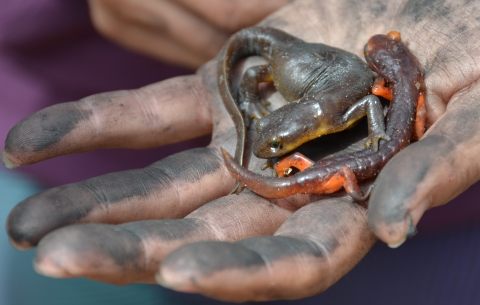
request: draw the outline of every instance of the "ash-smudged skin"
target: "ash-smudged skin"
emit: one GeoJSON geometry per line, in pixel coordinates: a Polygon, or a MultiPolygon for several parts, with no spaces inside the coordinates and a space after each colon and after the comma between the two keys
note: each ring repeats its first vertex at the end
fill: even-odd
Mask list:
{"type": "Polygon", "coordinates": [[[398,33],[392,32],[386,35],[377,35],[372,37],[365,47],[365,57],[371,68],[390,85],[393,97],[387,116],[386,133],[392,139],[388,141],[380,141],[379,150],[375,152],[367,149],[342,156],[325,159],[316,163],[311,167],[291,177],[285,178],[266,177],[251,172],[235,163],[228,155],[224,153],[227,167],[235,179],[252,191],[264,197],[271,198],[280,198],[292,195],[297,193],[318,194],[331,192],[324,189],[322,183],[335,175],[342,167],[347,166],[352,170],[356,177],[360,181],[375,177],[381,169],[395,154],[408,145],[413,133],[417,103],[420,96],[425,93],[425,85],[423,81],[423,72],[415,57],[401,41],[398,33]]]}
{"type": "MultiPolygon", "coordinates": [[[[138,209],[145,209],[158,201],[157,194],[170,188],[174,177],[177,185],[198,183],[204,176],[213,175],[220,167],[221,161],[210,148],[197,148],[167,157],[145,168],[116,173],[112,173],[73,184],[56,187],[34,195],[22,201],[11,211],[6,223],[7,231],[11,240],[20,248],[29,248],[36,245],[47,234],[53,230],[68,225],[89,222],[93,214],[106,207],[112,211],[119,209],[135,197],[143,197],[143,204],[138,205],[138,209]],[[83,202],[82,208],[78,209],[78,202],[83,202]],[[48,218],[48,227],[43,224],[48,218]]],[[[154,211],[150,211],[148,216],[153,218],[157,217],[154,211]]],[[[178,206],[178,199],[173,201],[178,211],[182,210],[178,206]]],[[[137,220],[135,213],[129,213],[132,217],[130,221],[137,220]]],[[[163,203],[168,202],[168,196],[162,196],[163,203]]],[[[104,222],[117,222],[113,218],[104,222]]],[[[117,214],[111,212],[112,216],[117,214]]]]}
{"type": "MultiPolygon", "coordinates": [[[[242,165],[245,142],[246,124],[231,87],[232,69],[241,58],[254,55],[262,56],[268,61],[269,67],[262,70],[264,74],[261,78],[272,80],[276,88],[288,102],[295,102],[280,108],[257,123],[257,138],[254,142],[254,154],[262,158],[270,158],[284,155],[300,145],[321,135],[344,130],[363,115],[345,120],[342,115],[361,98],[368,94],[373,83],[373,74],[364,61],[354,54],[322,44],[307,43],[282,31],[267,27],[251,27],[243,30],[232,36],[221,53],[218,66],[219,80],[219,90],[227,110],[234,121],[237,132],[237,142],[235,160],[242,165]],[[292,111],[298,115],[291,116],[292,111]]],[[[372,118],[375,120],[383,122],[383,113],[381,118],[372,118]]],[[[256,88],[258,79],[254,80],[253,88],[256,88]]],[[[380,128],[371,127],[375,131],[380,128]]],[[[383,130],[377,132],[382,134],[383,130]]]]}
{"type": "MultiPolygon", "coordinates": [[[[32,153],[36,153],[40,154],[44,151],[50,149],[54,150],[56,145],[66,136],[76,128],[82,122],[87,121],[92,114],[92,110],[72,107],[73,103],[66,103],[58,105],[52,106],[42,110],[34,114],[30,117],[24,119],[13,127],[8,134],[5,143],[4,153],[12,153],[24,164],[30,163],[23,160],[24,155],[32,153]],[[22,138],[22,142],[17,140],[22,138]]],[[[9,167],[15,167],[18,165],[9,163],[9,167]]]]}

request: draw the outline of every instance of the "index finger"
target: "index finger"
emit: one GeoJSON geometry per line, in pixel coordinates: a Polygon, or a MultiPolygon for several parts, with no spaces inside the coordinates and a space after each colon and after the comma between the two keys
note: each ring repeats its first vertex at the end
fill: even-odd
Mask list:
{"type": "Polygon", "coordinates": [[[90,96],[79,101],[55,105],[37,112],[24,119],[12,128],[7,137],[3,154],[3,160],[7,167],[30,164],[54,157],[74,153],[89,151],[100,148],[148,148],[178,142],[211,133],[212,123],[210,112],[209,97],[199,77],[195,75],[174,78],[134,90],[117,91],[90,96]]]}
{"type": "Polygon", "coordinates": [[[259,22],[265,17],[289,2],[291,0],[264,0],[260,1],[252,0],[233,1],[217,0],[193,1],[195,0],[176,0],[176,1],[192,11],[198,14],[218,27],[222,29],[225,29],[231,32],[236,31],[244,27],[251,26],[259,22]]]}

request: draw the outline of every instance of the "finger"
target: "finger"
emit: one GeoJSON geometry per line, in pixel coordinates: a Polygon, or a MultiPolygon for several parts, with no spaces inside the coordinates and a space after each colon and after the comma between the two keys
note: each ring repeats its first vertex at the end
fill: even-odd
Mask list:
{"type": "Polygon", "coordinates": [[[310,204],[299,210],[288,219],[272,237],[259,237],[251,238],[234,243],[216,242],[203,242],[182,246],[166,257],[160,269],[158,279],[160,283],[175,290],[187,292],[197,292],[218,299],[240,302],[250,300],[293,299],[305,297],[322,292],[334,283],[360,260],[374,244],[375,238],[368,227],[365,209],[352,203],[336,199],[310,204]]]}
{"type": "MultiPolygon", "coordinates": [[[[91,4],[101,5],[106,7],[99,9],[106,14],[112,13],[116,15],[109,17],[119,19],[112,22],[110,26],[115,26],[123,28],[134,25],[157,36],[163,36],[167,37],[185,49],[200,57],[206,59],[202,63],[214,57],[219,51],[229,35],[222,30],[215,27],[201,18],[173,2],[169,1],[133,1],[129,0],[119,1],[111,1],[101,0],[91,4]],[[117,23],[124,23],[123,27],[117,23]]],[[[123,34],[117,33],[122,36],[115,35],[122,40],[126,40],[123,34]]],[[[99,29],[103,24],[98,24],[99,29]]]]}
{"type": "Polygon", "coordinates": [[[477,119],[480,112],[478,105],[478,96],[480,96],[480,86],[477,84],[453,96],[444,115],[432,126],[420,141],[411,145],[402,151],[387,164],[378,177],[370,199],[368,216],[370,225],[377,236],[392,247],[397,247],[416,233],[416,226],[425,211],[433,207],[445,204],[454,198],[480,179],[478,152],[480,148],[480,127],[477,119]]]}
{"type": "Polygon", "coordinates": [[[90,224],[69,226],[55,231],[47,235],[39,244],[34,263],[35,268],[38,272],[48,276],[60,278],[71,277],[85,277],[100,281],[118,284],[125,284],[137,282],[154,282],[154,276],[158,269],[161,262],[166,255],[181,245],[197,241],[208,240],[224,240],[233,241],[255,235],[261,235],[272,234],[278,227],[291,213],[254,195],[245,193],[239,196],[228,196],[207,204],[184,219],[172,220],[156,220],[136,222],[119,225],[90,224]],[[264,215],[269,215],[267,222],[264,215]]]}
{"type": "Polygon", "coordinates": [[[218,28],[227,30],[229,32],[234,32],[239,30],[242,28],[254,25],[276,10],[291,1],[289,0],[265,0],[261,1],[251,0],[234,1],[216,0],[194,1],[196,0],[175,0],[186,8],[192,11],[213,24],[218,28]]]}
{"type": "Polygon", "coordinates": [[[11,129],[6,140],[4,152],[4,164],[19,165],[30,164],[54,157],[74,153],[89,151],[100,148],[148,148],[177,142],[208,134],[212,128],[210,109],[207,94],[197,76],[185,76],[171,79],[135,90],[111,92],[88,97],[79,101],[55,105],[44,109],[24,119],[11,129]]]}
{"type": "Polygon", "coordinates": [[[215,27],[201,18],[180,6],[173,1],[163,1],[159,2],[151,1],[145,1],[146,9],[151,12],[149,20],[144,22],[161,31],[165,32],[168,36],[181,45],[198,53],[210,59],[217,55],[221,48],[228,38],[230,36],[222,30],[215,27]]]}
{"type": "Polygon", "coordinates": [[[105,1],[90,1],[90,13],[93,24],[97,30],[105,36],[126,47],[142,54],[156,58],[161,61],[165,61],[193,69],[197,68],[207,61],[210,57],[194,51],[176,41],[164,33],[159,33],[158,29],[153,28],[127,20],[121,19],[116,12],[103,7],[100,4],[105,1]]]}
{"type": "Polygon", "coordinates": [[[233,181],[225,172],[222,161],[217,151],[207,148],[197,148],[170,156],[145,168],[109,174],[84,181],[60,187],[53,188],[28,198],[17,205],[11,212],[7,220],[7,230],[12,244],[19,249],[27,249],[36,245],[43,236],[57,228],[73,224],[97,222],[106,223],[121,223],[140,220],[174,218],[179,218],[183,217],[207,202],[227,194],[231,189],[233,181]]]}

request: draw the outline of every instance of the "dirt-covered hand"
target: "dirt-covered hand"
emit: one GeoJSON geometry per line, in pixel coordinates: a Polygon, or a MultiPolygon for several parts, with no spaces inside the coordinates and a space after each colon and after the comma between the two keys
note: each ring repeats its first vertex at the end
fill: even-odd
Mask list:
{"type": "MultiPolygon", "coordinates": [[[[377,179],[367,210],[344,197],[293,196],[285,199],[267,200],[246,191],[238,195],[225,196],[232,189],[233,181],[224,166],[219,149],[223,147],[233,153],[236,132],[218,94],[216,63],[211,62],[202,67],[196,75],[173,79],[136,90],[103,94],[72,103],[50,107],[27,118],[13,128],[7,140],[4,156],[9,164],[29,164],[60,155],[109,147],[146,148],[174,142],[213,131],[212,143],[206,148],[190,150],[164,159],[146,168],[108,175],[48,190],[23,201],[10,214],[6,228],[15,247],[26,249],[38,245],[35,267],[43,274],[59,277],[81,276],[112,283],[157,282],[180,291],[197,292],[216,298],[235,301],[301,298],[322,292],[344,275],[368,252],[378,237],[394,247],[403,241],[427,209],[446,203],[479,179],[479,163],[476,157],[480,142],[477,122],[480,92],[478,81],[480,73],[479,25],[480,4],[472,1],[460,4],[456,1],[405,1],[387,2],[323,1],[304,0],[291,3],[267,18],[262,24],[279,28],[308,41],[325,43],[351,51],[362,57],[364,44],[372,35],[397,30],[425,69],[427,116],[428,131],[422,139],[403,150],[386,166],[377,179]]],[[[249,168],[258,168],[260,161],[252,157],[249,168]]]]}

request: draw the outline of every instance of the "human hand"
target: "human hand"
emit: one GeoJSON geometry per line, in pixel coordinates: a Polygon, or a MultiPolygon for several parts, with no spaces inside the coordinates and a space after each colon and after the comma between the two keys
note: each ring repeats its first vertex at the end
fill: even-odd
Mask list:
{"type": "MultiPolygon", "coordinates": [[[[16,164],[28,164],[59,155],[105,147],[150,147],[184,139],[193,131],[198,135],[207,133],[213,127],[213,140],[208,148],[189,151],[162,160],[145,169],[112,174],[46,191],[19,204],[11,213],[7,226],[13,244],[21,248],[30,248],[39,242],[35,264],[40,273],[58,277],[81,276],[112,283],[153,282],[155,272],[162,284],[180,291],[198,292],[217,298],[236,301],[301,298],[321,292],[330,286],[357,263],[377,240],[368,225],[380,239],[389,244],[397,244],[405,238],[411,224],[416,225],[424,211],[447,202],[480,178],[476,158],[478,138],[476,131],[476,99],[479,95],[479,52],[476,44],[479,21],[464,16],[478,16],[479,5],[475,3],[446,7],[444,3],[430,3],[428,7],[396,2],[376,7],[363,1],[361,8],[341,2],[298,1],[285,7],[267,19],[264,24],[280,28],[306,40],[322,42],[362,54],[363,46],[371,35],[397,29],[425,69],[428,132],[422,139],[403,150],[387,165],[377,179],[367,211],[342,196],[319,201],[317,196],[295,196],[279,200],[266,200],[250,193],[221,197],[230,191],[233,182],[224,168],[218,149],[222,147],[233,152],[234,128],[217,94],[215,63],[208,63],[194,76],[173,79],[134,91],[113,93],[87,98],[77,104],[66,104],[48,108],[17,125],[11,132],[6,145],[6,156],[16,164]]],[[[253,158],[250,166],[255,168],[259,161],[253,158]]]]}
{"type": "Polygon", "coordinates": [[[90,13],[93,24],[98,31],[114,41],[131,49],[158,59],[174,63],[191,68],[197,68],[216,55],[230,35],[242,28],[254,25],[271,13],[291,0],[243,0],[239,1],[223,0],[208,0],[204,1],[184,0],[142,0],[89,0],[90,13]]]}

